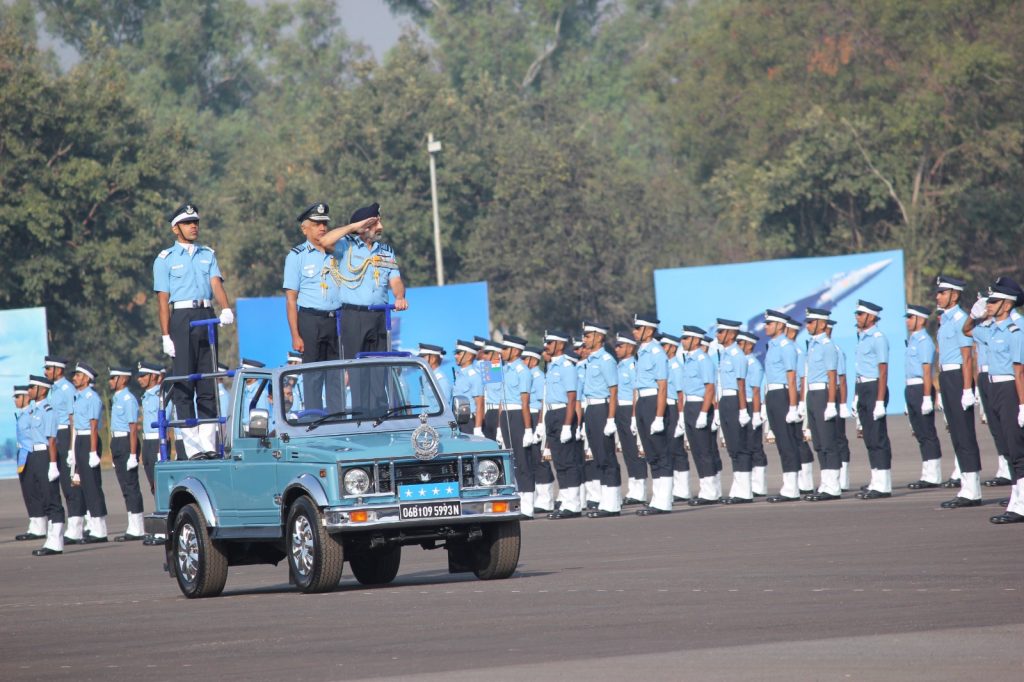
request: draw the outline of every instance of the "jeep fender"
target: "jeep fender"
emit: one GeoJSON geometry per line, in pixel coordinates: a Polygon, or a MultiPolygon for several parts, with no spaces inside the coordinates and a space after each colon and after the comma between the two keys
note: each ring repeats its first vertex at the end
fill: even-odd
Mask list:
{"type": "Polygon", "coordinates": [[[317,478],[308,473],[304,473],[297,476],[290,481],[285,488],[282,494],[282,511],[286,508],[296,491],[300,491],[310,497],[318,507],[326,507],[328,504],[328,499],[323,486],[317,478]]]}
{"type": "Polygon", "coordinates": [[[190,476],[185,478],[177,484],[170,494],[171,508],[175,511],[184,505],[176,504],[176,499],[181,495],[188,496],[198,504],[210,528],[218,526],[215,507],[209,494],[201,482],[195,478],[190,476]]]}

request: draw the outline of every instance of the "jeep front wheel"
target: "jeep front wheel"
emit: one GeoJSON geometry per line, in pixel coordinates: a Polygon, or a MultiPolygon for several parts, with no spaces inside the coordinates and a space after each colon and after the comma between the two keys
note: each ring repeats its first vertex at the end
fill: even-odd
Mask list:
{"type": "Polygon", "coordinates": [[[182,508],[175,518],[170,558],[174,563],[175,576],[181,592],[188,598],[200,598],[216,596],[222,592],[225,585],[228,569],[228,560],[220,544],[210,539],[206,526],[205,518],[197,505],[193,503],[182,508]]]}
{"type": "Polygon", "coordinates": [[[299,590],[305,593],[313,593],[329,591],[337,585],[341,577],[343,566],[343,556],[342,545],[325,530],[319,509],[308,497],[304,496],[297,499],[290,507],[287,519],[286,536],[289,566],[293,580],[299,590]]]}
{"type": "Polygon", "coordinates": [[[517,567],[520,553],[520,521],[514,520],[487,524],[482,527],[484,537],[472,545],[477,563],[473,571],[476,576],[483,580],[505,579],[511,576],[517,567]]]}
{"type": "Polygon", "coordinates": [[[394,580],[398,573],[401,557],[401,546],[395,546],[389,549],[379,550],[369,550],[364,553],[351,557],[349,561],[352,572],[357,581],[364,585],[377,585],[390,583],[394,580]]]}

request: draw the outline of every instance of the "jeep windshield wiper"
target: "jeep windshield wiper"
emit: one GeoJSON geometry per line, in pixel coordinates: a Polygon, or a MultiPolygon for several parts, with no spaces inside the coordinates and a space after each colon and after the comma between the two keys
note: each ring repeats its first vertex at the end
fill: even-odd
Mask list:
{"type": "Polygon", "coordinates": [[[425,408],[429,406],[425,405],[416,405],[406,404],[404,405],[400,405],[389,409],[383,414],[376,418],[373,424],[374,428],[378,427],[384,421],[400,412],[414,409],[425,408]]]}
{"type": "Polygon", "coordinates": [[[306,430],[307,432],[311,431],[320,425],[330,420],[336,419],[340,417],[349,416],[361,415],[363,412],[342,410],[327,414],[318,418],[312,422],[308,424],[306,430]]]}

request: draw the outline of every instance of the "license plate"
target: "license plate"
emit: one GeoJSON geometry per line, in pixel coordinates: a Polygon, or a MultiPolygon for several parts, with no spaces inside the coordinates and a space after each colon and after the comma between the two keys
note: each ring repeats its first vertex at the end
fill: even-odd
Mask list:
{"type": "Polygon", "coordinates": [[[461,516],[461,501],[455,501],[418,503],[410,504],[404,504],[400,505],[400,518],[404,520],[414,520],[448,518],[457,517],[461,516]]]}

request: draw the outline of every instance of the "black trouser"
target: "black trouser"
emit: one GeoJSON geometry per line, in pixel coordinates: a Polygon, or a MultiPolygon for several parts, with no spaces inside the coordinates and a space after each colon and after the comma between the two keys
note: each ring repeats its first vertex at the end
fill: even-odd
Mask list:
{"type": "MultiPolygon", "coordinates": [[[[892,457],[891,446],[887,431],[887,419],[884,415],[879,419],[874,419],[873,414],[874,408],[877,401],[878,385],[877,380],[856,383],[858,411],[863,430],[863,440],[868,452],[869,465],[871,469],[887,470],[891,469],[892,457]]],[[[884,403],[888,404],[888,390],[886,390],[884,403]]]]}
{"type": "MultiPolygon", "coordinates": [[[[836,446],[839,453],[841,463],[849,463],[851,454],[848,440],[846,434],[846,419],[837,418],[835,422],[836,446]]],[[[837,409],[837,414],[842,401],[837,401],[836,405],[837,409]]]]}
{"type": "MultiPolygon", "coordinates": [[[[357,353],[364,352],[387,351],[387,332],[384,312],[352,309],[342,305],[341,330],[342,355],[346,358],[354,358],[357,353]]],[[[386,381],[387,371],[384,366],[370,368],[359,373],[358,380],[353,382],[350,386],[353,402],[357,409],[374,413],[386,409],[387,403],[386,381]]]]}
{"type": "Polygon", "coordinates": [[[673,475],[672,460],[668,451],[668,434],[666,429],[656,434],[651,434],[651,426],[656,416],[657,402],[657,395],[639,397],[636,404],[637,428],[638,432],[650,470],[652,478],[669,477],[673,475]]]}
{"type": "Polygon", "coordinates": [[[61,500],[61,493],[58,481],[48,481],[48,473],[50,461],[48,451],[30,451],[25,466],[29,479],[29,486],[34,492],[35,497],[41,501],[42,511],[41,516],[46,516],[49,522],[62,525],[65,521],[64,510],[61,500]]]}
{"type": "Polygon", "coordinates": [[[828,403],[828,392],[826,388],[816,390],[809,390],[806,397],[806,407],[809,426],[814,447],[817,452],[819,464],[822,470],[839,470],[841,466],[841,459],[836,442],[836,422],[840,421],[838,415],[829,421],[824,418],[824,413],[828,403]]]}
{"type": "Polygon", "coordinates": [[[523,438],[526,431],[522,418],[522,411],[520,410],[503,411],[500,422],[503,437],[508,448],[512,450],[514,459],[518,491],[531,493],[535,491],[535,485],[532,455],[533,447],[523,448],[523,438]]]}
{"type": "MultiPolygon", "coordinates": [[[[535,484],[550,484],[554,482],[554,475],[550,462],[543,459],[543,449],[542,445],[535,445],[533,449],[534,471],[535,484]]],[[[542,424],[539,411],[531,411],[532,421],[534,428],[542,424]]],[[[550,436],[546,435],[543,443],[550,451],[551,447],[551,441],[550,436]]],[[[547,427],[545,422],[542,430],[546,432],[547,427]]]]}
{"type": "MultiPolygon", "coordinates": [[[[102,489],[101,466],[93,468],[89,466],[90,435],[75,435],[74,445],[76,464],[76,471],[80,478],[80,484],[86,508],[92,517],[96,518],[107,516],[107,511],[104,494],[102,489]]],[[[96,453],[102,452],[102,442],[98,438],[96,453]]]]}
{"type": "Polygon", "coordinates": [[[739,424],[739,406],[738,395],[733,396],[724,396],[719,399],[718,411],[720,420],[720,428],[725,438],[726,446],[734,472],[752,472],[752,453],[748,444],[750,425],[744,427],[739,424]]]}
{"type": "Polygon", "coordinates": [[[155,495],[155,464],[159,457],[159,453],[160,443],[159,439],[143,439],[141,442],[141,457],[143,468],[149,483],[149,487],[151,494],[155,495]]]}
{"type": "MultiPolygon", "coordinates": [[[[793,428],[794,438],[799,448],[800,464],[814,463],[814,455],[804,435],[803,421],[789,425],[793,428]]],[[[806,398],[805,400],[805,408],[806,406],[806,398]]]]}
{"type": "Polygon", "coordinates": [[[928,415],[922,414],[921,407],[924,394],[923,384],[905,386],[905,397],[908,415],[913,433],[918,443],[922,461],[941,459],[941,448],[935,426],[935,415],[934,410],[928,415]]]}
{"type": "MultiPolygon", "coordinates": [[[[485,437],[491,440],[497,440],[499,420],[499,410],[495,408],[488,408],[485,412],[482,428],[483,433],[485,437]]],[[[510,444],[505,445],[510,446],[510,444]]]]}
{"type": "Polygon", "coordinates": [[[978,388],[985,415],[988,422],[988,427],[992,436],[998,455],[1002,456],[1008,460],[1008,448],[1004,432],[992,424],[993,416],[993,411],[990,405],[990,389],[991,385],[988,372],[981,372],[978,376],[978,388]]]}
{"type": "Polygon", "coordinates": [[[44,506],[44,501],[35,484],[35,478],[30,472],[28,464],[28,458],[32,453],[30,450],[26,455],[25,463],[18,474],[20,487],[25,505],[27,513],[30,518],[41,517],[45,515],[44,506]]]}
{"type": "Polygon", "coordinates": [[[72,449],[72,439],[70,427],[59,427],[56,438],[58,455],[58,466],[60,474],[60,486],[67,504],[67,512],[69,517],[84,516],[85,512],[85,502],[81,487],[72,485],[71,476],[71,470],[66,461],[68,451],[72,449]]]}
{"type": "Polygon", "coordinates": [[[621,472],[615,450],[615,443],[614,436],[604,436],[604,429],[607,423],[609,412],[609,406],[606,402],[586,406],[584,413],[584,422],[588,439],[597,471],[597,478],[603,486],[614,487],[621,487],[621,472]]]}
{"type": "Polygon", "coordinates": [[[974,409],[964,410],[961,401],[964,388],[962,370],[959,368],[940,372],[939,386],[944,405],[945,416],[960,471],[966,473],[980,472],[982,468],[974,421],[974,409]]]}
{"type": "Polygon", "coordinates": [[[667,442],[668,452],[672,462],[672,467],[674,472],[688,472],[690,469],[689,458],[686,450],[683,436],[677,437],[674,435],[678,424],[679,417],[678,404],[672,404],[670,403],[666,405],[665,417],[665,432],[667,435],[667,442]]]}
{"type": "MultiPolygon", "coordinates": [[[[192,321],[211,319],[215,317],[211,308],[171,310],[169,330],[176,354],[172,361],[172,373],[176,376],[213,372],[213,348],[209,345],[207,326],[189,327],[192,321]]],[[[170,388],[170,398],[175,407],[177,419],[182,420],[196,417],[197,410],[199,418],[212,418],[217,416],[217,397],[216,384],[213,379],[205,379],[194,383],[187,381],[175,382],[170,388]]]]}
{"type": "Polygon", "coordinates": [[[560,489],[577,488],[583,483],[582,470],[579,465],[575,437],[576,419],[572,420],[570,427],[573,437],[566,443],[561,442],[561,431],[564,424],[566,407],[553,410],[548,410],[545,415],[545,429],[548,447],[551,451],[557,479],[560,489]]]}
{"type": "Polygon", "coordinates": [[[786,422],[786,417],[790,406],[788,389],[783,388],[769,391],[765,394],[765,404],[769,425],[776,438],[776,446],[778,450],[783,473],[792,473],[801,471],[799,446],[794,437],[792,425],[786,422]]]}
{"type": "MultiPolygon", "coordinates": [[[[716,431],[711,431],[710,445],[712,460],[716,474],[722,471],[723,464],[719,448],[718,435],[716,431]]],[[[717,411],[714,405],[709,408],[708,415],[708,422],[710,426],[713,422],[717,411]]]]}
{"type": "Polygon", "coordinates": [[[710,429],[712,418],[709,410],[706,428],[696,429],[696,422],[701,410],[702,402],[696,401],[687,401],[684,407],[683,416],[687,437],[689,441],[694,464],[700,478],[713,477],[720,470],[716,468],[712,446],[715,435],[710,429]]]}
{"type": "Polygon", "coordinates": [[[1016,390],[1014,380],[996,383],[989,383],[988,392],[992,406],[990,422],[994,419],[997,427],[1003,435],[1008,451],[1008,462],[1011,478],[1015,482],[1024,479],[1024,431],[1017,426],[1018,406],[1016,390]]]}
{"type": "Polygon", "coordinates": [[[188,459],[185,450],[184,443],[179,434],[175,431],[174,448],[175,461],[184,461],[188,459]]]}
{"type": "Polygon", "coordinates": [[[632,418],[632,404],[628,405],[619,405],[616,412],[615,420],[621,448],[623,461],[626,468],[628,477],[633,479],[646,480],[648,475],[646,460],[640,457],[636,439],[630,429],[632,418]]]}
{"type": "MultiPolygon", "coordinates": [[[[763,426],[760,426],[755,429],[752,422],[749,427],[748,438],[748,447],[751,453],[751,459],[752,467],[767,467],[767,457],[763,445],[763,426]]],[[[748,401],[748,411],[753,417],[752,403],[748,401]]]]}
{"type": "Polygon", "coordinates": [[[127,512],[132,513],[143,513],[143,504],[138,475],[138,468],[128,470],[127,465],[130,452],[130,440],[128,436],[113,437],[110,444],[113,464],[116,476],[124,499],[127,512]]]}
{"type": "MultiPolygon", "coordinates": [[[[298,330],[303,342],[302,362],[307,363],[339,359],[341,355],[339,349],[338,322],[335,311],[322,311],[303,308],[298,309],[298,330]]],[[[327,410],[331,413],[344,409],[344,391],[341,380],[341,372],[336,371],[322,372],[308,372],[303,373],[303,409],[323,409],[325,392],[327,397],[327,410]]]]}

